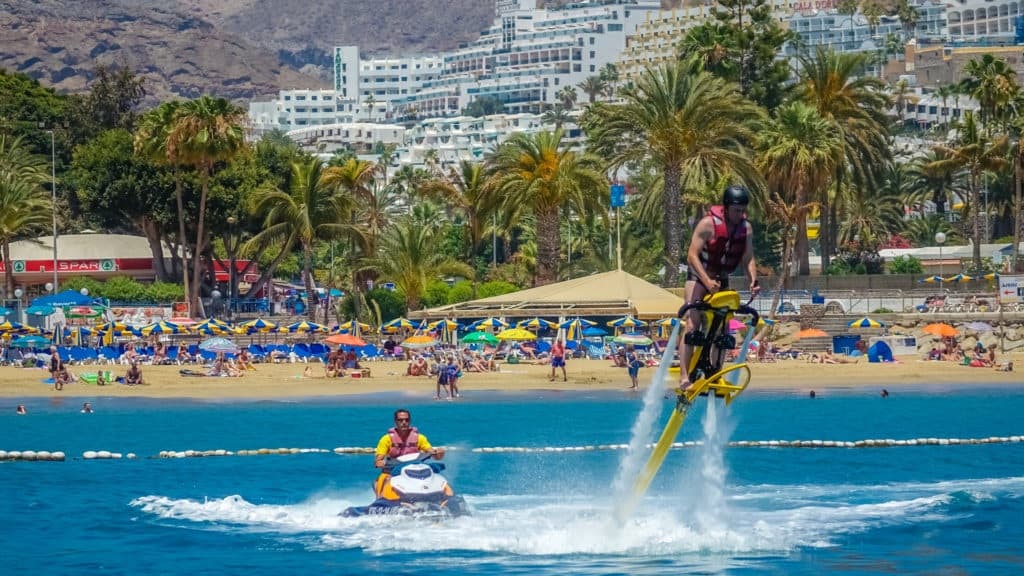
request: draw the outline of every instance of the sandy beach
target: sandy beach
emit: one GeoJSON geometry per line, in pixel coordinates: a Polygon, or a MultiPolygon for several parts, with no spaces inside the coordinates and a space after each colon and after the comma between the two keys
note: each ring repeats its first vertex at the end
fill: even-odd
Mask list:
{"type": "MultiPolygon", "coordinates": [[[[179,374],[180,366],[144,366],[143,371],[146,384],[141,386],[110,384],[102,387],[81,382],[66,385],[61,392],[42,382],[49,374],[43,370],[0,366],[0,398],[57,397],[133,397],[223,399],[274,399],[372,394],[381,392],[402,393],[428,398],[434,396],[434,378],[404,376],[405,362],[381,362],[367,363],[372,372],[371,378],[324,378],[322,365],[313,365],[315,378],[302,378],[304,364],[257,364],[257,370],[239,378],[184,377],[179,374]]],[[[752,388],[803,391],[833,388],[860,388],[873,391],[883,388],[951,384],[1018,385],[1022,380],[1017,372],[1000,372],[990,368],[973,368],[945,362],[924,362],[915,357],[904,357],[892,364],[872,364],[863,359],[858,363],[824,365],[796,359],[763,364],[751,364],[752,388]]],[[[466,373],[459,384],[463,396],[468,397],[475,391],[502,391],[561,390],[565,391],[620,390],[626,393],[629,382],[625,369],[613,367],[608,360],[570,360],[568,367],[569,381],[549,381],[550,366],[529,364],[503,365],[498,373],[466,373]]],[[[644,368],[640,374],[641,390],[649,384],[656,368],[644,368]]],[[[74,366],[70,369],[77,374],[97,371],[93,366],[74,366]]],[[[126,369],[122,366],[105,366],[120,377],[126,369]]],[[[1020,354],[1004,356],[1019,366],[1020,354]]]]}

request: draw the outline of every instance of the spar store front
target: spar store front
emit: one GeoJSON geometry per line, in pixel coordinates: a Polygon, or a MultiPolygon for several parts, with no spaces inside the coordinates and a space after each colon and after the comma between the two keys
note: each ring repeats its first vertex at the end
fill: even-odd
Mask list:
{"type": "MultiPolygon", "coordinates": [[[[154,262],[154,256],[146,237],[115,234],[68,234],[57,236],[56,276],[58,287],[54,286],[54,260],[53,241],[51,236],[42,237],[32,240],[23,240],[10,243],[10,261],[0,261],[0,273],[5,274],[9,265],[13,271],[15,289],[22,295],[4,294],[5,304],[10,308],[12,303],[19,308],[34,298],[58,290],[64,280],[85,276],[100,280],[118,276],[127,276],[139,281],[152,282],[157,278],[154,262]]],[[[164,246],[162,257],[169,264],[171,252],[164,246]]]]}

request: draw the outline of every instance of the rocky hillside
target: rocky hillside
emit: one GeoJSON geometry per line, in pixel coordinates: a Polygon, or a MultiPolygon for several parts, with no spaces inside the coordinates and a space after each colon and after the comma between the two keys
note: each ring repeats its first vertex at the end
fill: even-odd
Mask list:
{"type": "MultiPolygon", "coordinates": [[[[332,47],[340,45],[358,45],[368,54],[402,54],[447,50],[476,37],[494,18],[494,0],[32,0],[0,3],[0,67],[24,72],[57,89],[72,92],[84,90],[95,64],[127,65],[146,78],[151,101],[175,95],[189,97],[208,92],[238,100],[273,94],[282,87],[316,87],[329,85],[332,47]]],[[[566,0],[548,0],[549,4],[562,4],[566,0]]]]}

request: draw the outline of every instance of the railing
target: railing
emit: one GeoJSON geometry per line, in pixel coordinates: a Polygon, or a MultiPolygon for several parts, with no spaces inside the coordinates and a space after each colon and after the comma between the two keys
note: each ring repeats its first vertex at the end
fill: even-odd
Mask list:
{"type": "MultiPolygon", "coordinates": [[[[801,290],[783,290],[776,313],[787,314],[797,314],[803,305],[813,304],[824,305],[829,313],[838,313],[850,315],[868,315],[886,312],[875,312],[881,308],[897,314],[927,314],[931,313],[948,314],[969,313],[1024,312],[1024,304],[999,305],[996,293],[972,293],[941,291],[937,289],[927,291],[904,292],[900,291],[832,291],[815,293],[801,290]]],[[[774,291],[763,291],[751,304],[761,314],[769,314],[774,291]]],[[[748,294],[741,293],[743,300],[749,298],[748,294]]]]}

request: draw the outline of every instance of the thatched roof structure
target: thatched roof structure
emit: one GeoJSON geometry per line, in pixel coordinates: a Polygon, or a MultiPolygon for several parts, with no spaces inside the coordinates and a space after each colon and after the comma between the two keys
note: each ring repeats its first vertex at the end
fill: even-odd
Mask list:
{"type": "Polygon", "coordinates": [[[675,315],[684,302],[681,298],[664,289],[623,271],[615,270],[502,295],[412,312],[408,315],[412,318],[483,318],[495,316],[527,317],[592,316],[619,316],[630,315],[642,319],[656,319],[675,315]]]}

